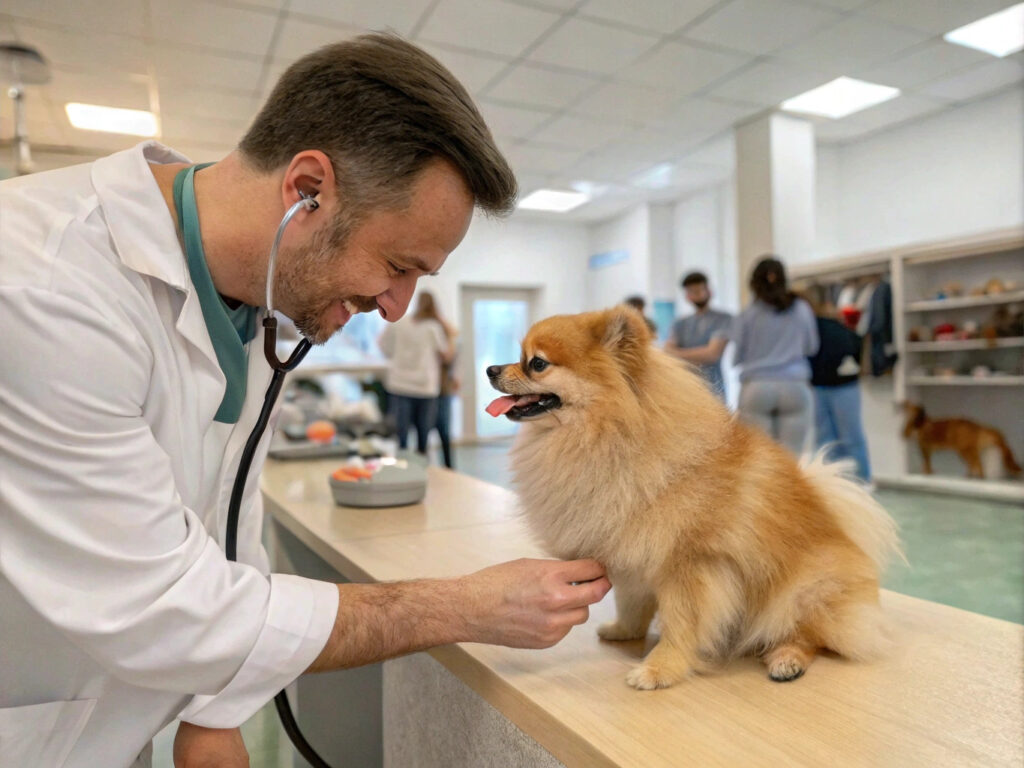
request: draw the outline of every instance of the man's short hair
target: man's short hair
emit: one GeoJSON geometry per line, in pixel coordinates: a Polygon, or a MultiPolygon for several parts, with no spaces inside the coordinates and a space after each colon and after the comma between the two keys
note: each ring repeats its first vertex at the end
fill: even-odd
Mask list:
{"type": "Polygon", "coordinates": [[[476,205],[488,213],[500,215],[512,211],[518,191],[515,176],[466,90],[444,66],[424,51],[393,34],[375,33],[328,45],[295,61],[283,74],[240,143],[241,156],[259,171],[269,172],[285,166],[298,152],[313,149],[323,151],[331,160],[342,197],[348,201],[350,210],[363,212],[376,208],[401,208],[407,203],[413,183],[427,164],[438,156],[450,160],[464,177],[476,205]]]}
{"type": "Polygon", "coordinates": [[[693,271],[684,276],[681,281],[681,287],[684,289],[693,285],[708,284],[708,280],[705,274],[699,271],[693,271]]]}

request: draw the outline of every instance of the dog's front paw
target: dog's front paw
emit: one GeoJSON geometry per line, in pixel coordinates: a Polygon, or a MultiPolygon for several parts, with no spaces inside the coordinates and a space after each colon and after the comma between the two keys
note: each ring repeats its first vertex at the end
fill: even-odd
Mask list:
{"type": "Polygon", "coordinates": [[[652,664],[643,664],[632,669],[626,676],[627,683],[632,687],[639,690],[651,690],[670,687],[681,680],[681,676],[669,672],[663,668],[652,664]]]}
{"type": "Polygon", "coordinates": [[[646,635],[645,630],[639,630],[634,627],[628,627],[617,621],[601,624],[597,630],[597,634],[601,639],[611,641],[621,641],[643,639],[646,635]]]}

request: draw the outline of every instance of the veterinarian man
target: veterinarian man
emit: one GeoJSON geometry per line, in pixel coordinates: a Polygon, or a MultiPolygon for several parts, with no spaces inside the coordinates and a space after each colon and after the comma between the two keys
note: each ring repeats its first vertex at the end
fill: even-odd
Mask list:
{"type": "Polygon", "coordinates": [[[680,284],[688,300],[694,307],[694,314],[677,320],[674,324],[669,338],[664,347],[666,352],[679,359],[695,364],[713,391],[724,400],[725,396],[724,380],[720,362],[728,341],[728,335],[733,318],[730,314],[710,308],[711,295],[706,275],[695,270],[684,276],[680,284]]]}
{"type": "MultiPolygon", "coordinates": [[[[475,206],[496,214],[512,208],[516,181],[463,88],[434,60],[393,36],[369,36],[321,49],[287,70],[237,150],[210,167],[195,165],[154,141],[86,165],[0,183],[0,649],[0,766],[116,767],[148,764],[152,735],[179,717],[175,756],[177,765],[248,765],[238,727],[300,673],[362,665],[439,644],[470,641],[538,648],[557,643],[610,588],[601,566],[593,561],[515,561],[457,579],[374,585],[337,585],[268,572],[256,471],[243,488],[237,564],[225,558],[226,506],[243,444],[254,425],[270,375],[255,318],[265,296],[268,253],[286,211],[296,210],[275,263],[274,303],[311,341],[322,342],[340,329],[353,311],[377,311],[390,322],[402,317],[419,277],[436,272],[465,235],[475,206]]],[[[253,464],[261,467],[268,440],[266,434],[253,464]]]]}

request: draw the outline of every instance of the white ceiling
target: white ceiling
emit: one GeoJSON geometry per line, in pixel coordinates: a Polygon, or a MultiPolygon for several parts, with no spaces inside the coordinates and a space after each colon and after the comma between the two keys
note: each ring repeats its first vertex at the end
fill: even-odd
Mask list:
{"type": "MultiPolygon", "coordinates": [[[[0,40],[34,44],[52,64],[53,82],[28,90],[28,126],[32,143],[99,153],[132,145],[137,139],[76,130],[68,124],[62,108],[70,100],[157,111],[162,127],[161,139],[197,160],[216,159],[231,150],[275,80],[293,59],[319,46],[372,29],[390,28],[417,42],[447,65],[469,87],[527,191],[540,185],[585,181],[604,189],[602,199],[581,208],[572,218],[595,219],[642,199],[660,199],[721,181],[732,172],[731,127],[784,100],[843,74],[899,87],[905,92],[895,100],[840,120],[817,123],[821,142],[848,142],[1020,83],[1024,75],[1024,55],[1001,59],[943,42],[942,33],[1012,4],[1013,0],[459,0],[57,0],[5,0],[0,9],[0,40]]],[[[12,136],[10,110],[0,103],[0,140],[12,136]]]]}

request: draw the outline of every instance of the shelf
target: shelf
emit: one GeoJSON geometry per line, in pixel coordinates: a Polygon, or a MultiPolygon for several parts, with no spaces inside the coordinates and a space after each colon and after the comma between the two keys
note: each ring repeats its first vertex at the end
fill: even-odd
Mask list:
{"type": "Polygon", "coordinates": [[[1015,291],[998,294],[972,297],[956,297],[944,299],[926,300],[911,302],[905,306],[905,313],[951,309],[955,309],[995,305],[1020,301],[1024,301],[1024,291],[1015,291]]]}
{"type": "Polygon", "coordinates": [[[875,482],[879,487],[952,494],[1024,505],[1024,483],[1011,480],[988,480],[936,475],[909,474],[901,476],[875,476],[875,482]]]}
{"type": "Polygon", "coordinates": [[[975,378],[971,376],[951,376],[947,377],[935,376],[910,376],[907,380],[907,384],[921,386],[1024,386],[1024,376],[1005,376],[993,376],[986,378],[975,378]]]}
{"type": "Polygon", "coordinates": [[[1024,347],[1024,337],[1014,337],[1010,338],[999,338],[994,340],[978,339],[947,341],[915,342],[907,342],[906,347],[907,351],[935,351],[982,350],[1017,347],[1024,347]]]}

